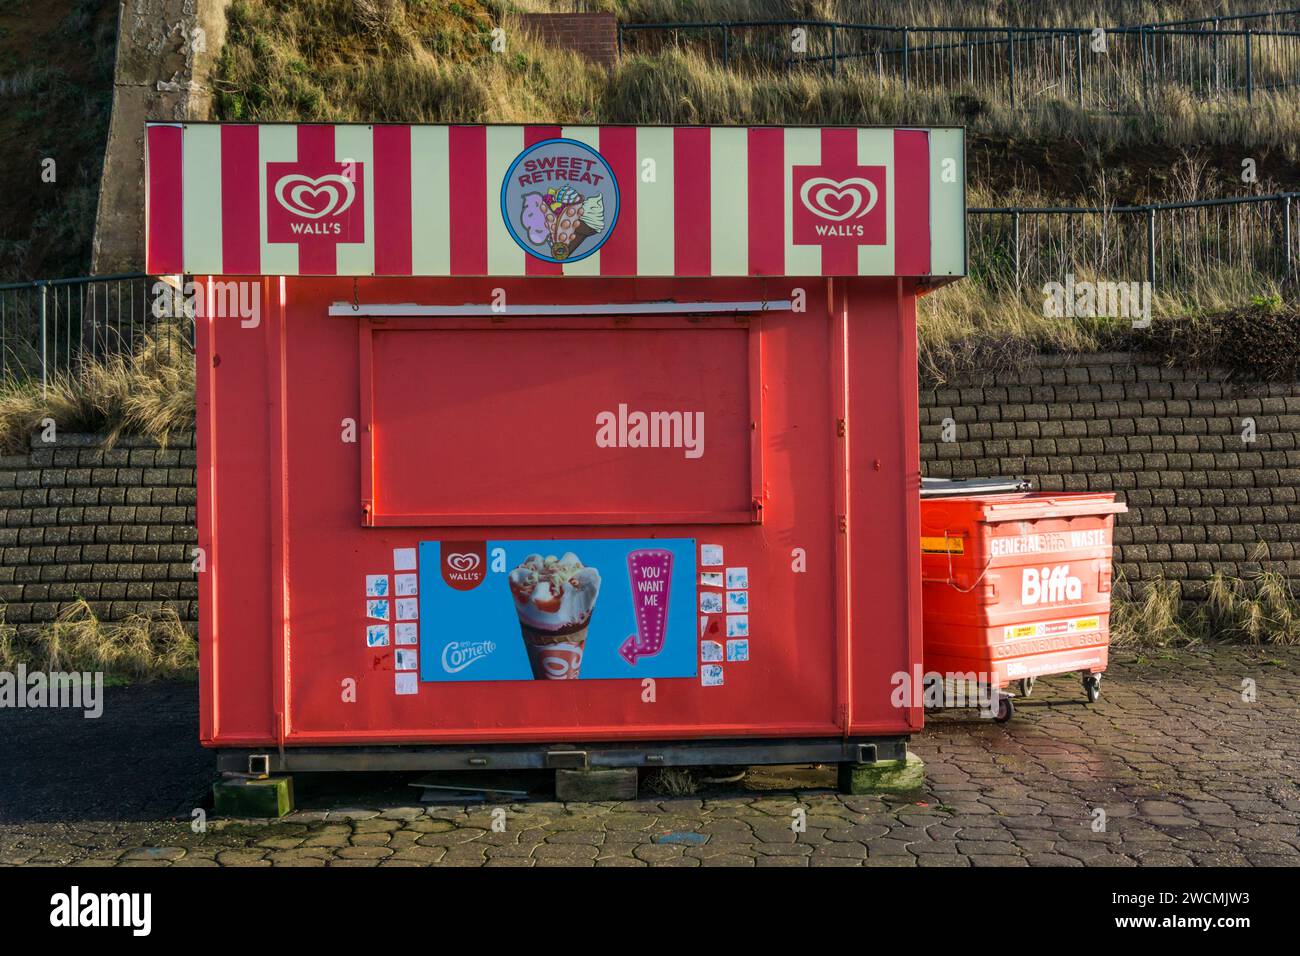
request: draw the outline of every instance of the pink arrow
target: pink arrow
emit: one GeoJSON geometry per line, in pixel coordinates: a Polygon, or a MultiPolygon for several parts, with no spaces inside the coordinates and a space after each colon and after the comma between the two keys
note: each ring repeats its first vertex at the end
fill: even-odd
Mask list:
{"type": "Polygon", "coordinates": [[[628,553],[628,572],[631,585],[637,634],[628,637],[618,650],[629,664],[635,664],[639,658],[657,655],[662,649],[665,638],[673,556],[671,551],[660,549],[644,549],[628,553]]]}

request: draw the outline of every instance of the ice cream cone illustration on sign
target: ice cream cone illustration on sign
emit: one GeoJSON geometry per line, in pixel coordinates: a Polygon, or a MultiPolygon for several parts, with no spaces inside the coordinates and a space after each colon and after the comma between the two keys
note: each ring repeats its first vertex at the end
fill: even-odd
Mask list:
{"type": "Polygon", "coordinates": [[[556,263],[573,263],[594,254],[608,238],[618,219],[619,188],[611,167],[595,148],[575,140],[557,138],[544,140],[531,145],[515,158],[502,182],[501,209],[505,224],[515,242],[530,256],[556,263]]]}
{"type": "Polygon", "coordinates": [[[666,632],[673,555],[671,551],[658,549],[642,549],[630,553],[627,559],[637,634],[628,637],[618,651],[629,664],[635,665],[639,658],[657,655],[663,648],[666,632]]]}
{"type": "Polygon", "coordinates": [[[509,583],[534,679],[562,680],[578,679],[592,613],[600,588],[600,574],[595,568],[585,567],[574,553],[568,552],[559,558],[530,553],[509,575],[509,583]]]}

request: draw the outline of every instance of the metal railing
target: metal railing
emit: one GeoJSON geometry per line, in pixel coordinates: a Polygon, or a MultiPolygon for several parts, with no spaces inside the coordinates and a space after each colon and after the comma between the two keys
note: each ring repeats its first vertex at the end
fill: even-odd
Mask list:
{"type": "Polygon", "coordinates": [[[82,358],[103,359],[111,355],[132,353],[167,320],[154,315],[156,278],[138,272],[95,277],[82,277],[0,285],[0,378],[39,379],[44,385],[55,375],[72,370],[82,358]]]}
{"type": "Polygon", "coordinates": [[[1148,22],[1140,25],[1148,28],[1181,27],[1199,27],[1203,29],[1216,30],[1227,24],[1243,25],[1264,30],[1291,30],[1300,29],[1300,8],[1289,8],[1280,10],[1251,12],[1239,14],[1207,16],[1190,19],[1148,22]]]}
{"type": "Polygon", "coordinates": [[[1294,209],[1300,193],[1277,194],[1133,206],[973,208],[968,210],[969,273],[974,281],[1035,293],[1047,282],[1062,282],[1067,275],[1094,280],[1150,282],[1153,293],[1193,293],[1224,280],[1224,269],[1241,276],[1263,276],[1280,282],[1295,278],[1297,258],[1294,209]]]}
{"type": "Polygon", "coordinates": [[[628,49],[635,36],[650,33],[670,34],[670,42],[689,37],[692,48],[715,58],[725,67],[748,65],[770,69],[822,68],[836,76],[854,74],[909,90],[990,92],[1006,95],[1013,106],[1050,98],[1072,102],[1088,110],[1122,113],[1144,110],[1161,91],[1177,89],[1202,100],[1232,96],[1252,102],[1258,92],[1290,88],[1300,83],[1300,31],[1176,27],[1168,25],[1098,28],[897,27],[817,20],[781,20],[619,24],[619,53],[628,49]]]}

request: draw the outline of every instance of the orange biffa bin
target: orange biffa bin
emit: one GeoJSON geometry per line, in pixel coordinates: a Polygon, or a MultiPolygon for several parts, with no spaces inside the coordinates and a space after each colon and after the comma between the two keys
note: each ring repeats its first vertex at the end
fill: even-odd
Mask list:
{"type": "MultiPolygon", "coordinates": [[[[1021,696],[1028,696],[1038,676],[1080,672],[1089,703],[1096,701],[1108,657],[1114,516],[1128,510],[1109,493],[1064,494],[1031,492],[923,499],[921,505],[924,659],[925,674],[1001,689],[1016,680],[1021,696]]],[[[1010,696],[1000,693],[997,720],[1005,721],[1015,712],[1010,696]]]]}

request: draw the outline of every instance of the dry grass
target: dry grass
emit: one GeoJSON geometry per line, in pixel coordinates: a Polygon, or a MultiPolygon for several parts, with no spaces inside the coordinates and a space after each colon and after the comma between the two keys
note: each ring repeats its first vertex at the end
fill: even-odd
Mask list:
{"type": "Polygon", "coordinates": [[[103,433],[109,445],[122,433],[151,436],[164,444],[171,433],[194,428],[194,358],[192,348],[180,333],[163,329],[132,355],[108,357],[105,361],[83,360],[72,373],[56,375],[43,390],[39,381],[0,379],[0,450],[17,453],[26,449],[31,435],[43,429],[45,420],[52,419],[59,431],[103,433]]]}
{"type": "Polygon", "coordinates": [[[1300,645],[1300,601],[1287,578],[1277,571],[1264,570],[1247,580],[1231,578],[1218,574],[1212,579],[1208,599],[1200,610],[1214,634],[1224,640],[1255,645],[1269,644],[1300,645]]]}
{"type": "Polygon", "coordinates": [[[1178,582],[1157,580],[1148,583],[1137,598],[1113,598],[1110,621],[1110,643],[1116,647],[1133,646],[1181,647],[1196,643],[1198,639],[1182,609],[1178,582]]]}
{"type": "Polygon", "coordinates": [[[393,0],[235,0],[229,11],[229,30],[217,75],[217,116],[224,120],[327,121],[776,124],[965,124],[973,136],[1064,141],[1078,148],[1228,143],[1245,148],[1272,146],[1289,158],[1300,154],[1300,95],[1259,93],[1253,110],[1234,104],[1208,105],[1175,88],[1158,96],[1145,116],[1097,115],[1049,94],[1013,107],[1002,92],[904,90],[898,81],[847,71],[837,79],[818,71],[731,71],[691,47],[668,48],[651,55],[628,55],[610,72],[531,39],[511,16],[493,12],[483,2],[398,4],[393,0]],[[499,23],[507,33],[505,53],[490,52],[491,29],[499,23]]]}
{"type": "Polygon", "coordinates": [[[1300,597],[1282,572],[1265,568],[1244,578],[1231,578],[1219,572],[1211,579],[1207,601],[1195,604],[1180,602],[1178,582],[1158,580],[1146,583],[1137,598],[1113,600],[1111,619],[1111,642],[1116,646],[1144,646],[1179,647],[1207,641],[1264,645],[1300,645],[1300,597]]]}
{"type": "Polygon", "coordinates": [[[55,621],[36,631],[34,637],[23,641],[13,626],[4,624],[0,616],[0,669],[12,670],[20,664],[37,670],[99,672],[140,680],[194,678],[198,668],[197,642],[188,632],[174,609],[167,607],[152,615],[137,614],[119,622],[100,621],[84,600],[68,606],[55,621]]]}
{"type": "MultiPolygon", "coordinates": [[[[996,4],[974,4],[957,0],[502,0],[493,7],[521,12],[613,11],[626,22],[749,20],[803,18],[892,25],[1043,26],[1120,25],[1208,16],[1223,12],[1224,4],[1211,0],[1153,3],[1146,0],[1056,0],[1050,4],[1035,0],[1009,0],[996,4]]],[[[1250,10],[1267,7],[1266,3],[1249,6],[1250,10]]]]}
{"type": "MultiPolygon", "coordinates": [[[[1073,354],[1103,351],[1133,351],[1147,353],[1171,364],[1237,371],[1246,377],[1268,380],[1291,380],[1300,368],[1300,308],[1281,283],[1269,276],[1236,267],[1202,269],[1192,287],[1173,293],[1158,293],[1152,297],[1152,326],[1135,331],[1129,318],[1063,318],[1044,315],[1042,289],[1010,287],[1005,280],[994,278],[954,282],[923,297],[918,308],[919,365],[923,382],[942,385],[958,375],[981,374],[989,379],[1022,367],[1038,353],[1073,354]]],[[[1080,269],[1078,280],[1115,277],[1094,275],[1080,269]]]]}
{"type": "Polygon", "coordinates": [[[648,792],[668,796],[686,796],[695,794],[698,788],[694,774],[689,768],[675,768],[667,767],[654,770],[647,776],[641,786],[648,792]]]}

